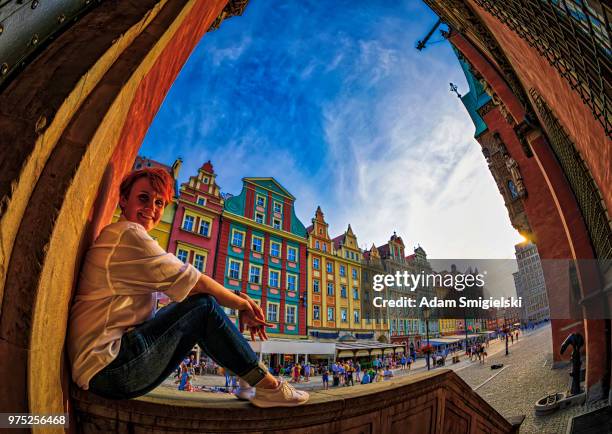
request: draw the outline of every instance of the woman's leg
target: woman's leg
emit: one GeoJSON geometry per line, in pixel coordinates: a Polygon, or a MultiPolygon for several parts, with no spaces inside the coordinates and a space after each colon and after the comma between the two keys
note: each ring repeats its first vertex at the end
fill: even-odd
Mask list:
{"type": "Polygon", "coordinates": [[[92,391],[108,398],[119,399],[133,398],[145,394],[159,385],[175,368],[196,342],[219,364],[229,369],[250,383],[255,384],[265,377],[267,371],[259,365],[257,357],[243,337],[227,317],[214,298],[204,293],[189,297],[181,303],[173,303],[158,312],[154,318],[138,326],[123,336],[119,354],[115,360],[92,378],[89,385],[92,391]]]}

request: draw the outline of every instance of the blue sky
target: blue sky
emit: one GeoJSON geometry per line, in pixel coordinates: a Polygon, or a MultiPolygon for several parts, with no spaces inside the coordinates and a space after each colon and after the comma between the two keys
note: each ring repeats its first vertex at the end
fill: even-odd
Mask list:
{"type": "Polygon", "coordinates": [[[509,221],[505,207],[474,136],[474,126],[459,99],[449,91],[449,81],[458,84],[460,93],[468,92],[466,80],[449,44],[436,32],[425,50],[418,53],[414,44],[426,34],[438,18],[420,1],[331,2],[251,0],[243,16],[226,20],[218,31],[206,34],[175,81],[145,139],[140,154],[170,164],[178,155],[184,160],[180,181],[185,181],[204,161],[212,160],[223,192],[239,194],[243,176],[273,176],[296,197],[296,213],[307,227],[318,204],[323,208],[332,236],[342,233],[350,222],[361,246],[383,245],[395,229],[410,249],[419,244],[434,258],[511,258],[519,238],[509,221]]]}

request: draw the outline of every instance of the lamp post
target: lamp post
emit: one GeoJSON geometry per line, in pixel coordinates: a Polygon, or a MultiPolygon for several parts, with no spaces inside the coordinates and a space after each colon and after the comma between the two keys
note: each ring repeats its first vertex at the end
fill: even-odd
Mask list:
{"type": "Polygon", "coordinates": [[[427,359],[426,360],[428,372],[430,369],[430,351],[429,330],[429,324],[430,310],[428,307],[424,307],[423,310],[423,316],[426,322],[426,330],[427,350],[426,355],[427,359]]]}
{"type": "Polygon", "coordinates": [[[505,354],[506,356],[509,355],[508,346],[508,335],[509,329],[507,325],[507,321],[505,317],[504,318],[504,331],[503,329],[505,336],[505,354]]]}
{"type": "Polygon", "coordinates": [[[467,308],[464,308],[464,322],[465,340],[465,351],[467,355],[468,347],[468,336],[467,317],[467,308]]]}

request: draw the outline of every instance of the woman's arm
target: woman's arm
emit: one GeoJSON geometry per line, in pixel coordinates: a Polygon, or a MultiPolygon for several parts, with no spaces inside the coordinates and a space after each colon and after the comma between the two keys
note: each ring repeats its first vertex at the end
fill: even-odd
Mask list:
{"type": "Polygon", "coordinates": [[[242,332],[245,326],[250,332],[252,340],[255,340],[256,334],[263,340],[267,340],[267,335],[265,331],[265,326],[272,326],[266,320],[263,312],[260,306],[244,293],[238,295],[223,286],[208,276],[202,274],[194,286],[189,295],[200,293],[212,295],[220,305],[235,309],[239,311],[240,332],[242,332]]]}
{"type": "Polygon", "coordinates": [[[241,311],[247,309],[249,304],[247,300],[237,295],[232,291],[226,288],[208,276],[203,274],[197,281],[189,295],[200,293],[203,293],[211,295],[215,298],[220,305],[241,311]]]}

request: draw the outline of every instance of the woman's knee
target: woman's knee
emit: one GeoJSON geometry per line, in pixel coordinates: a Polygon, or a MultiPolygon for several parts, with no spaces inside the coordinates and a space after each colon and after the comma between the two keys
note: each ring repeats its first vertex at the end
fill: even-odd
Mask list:
{"type": "Polygon", "coordinates": [[[213,314],[224,317],[225,313],[223,309],[212,295],[208,294],[196,294],[188,298],[193,299],[188,302],[195,304],[194,306],[201,309],[208,314],[213,314]]]}

